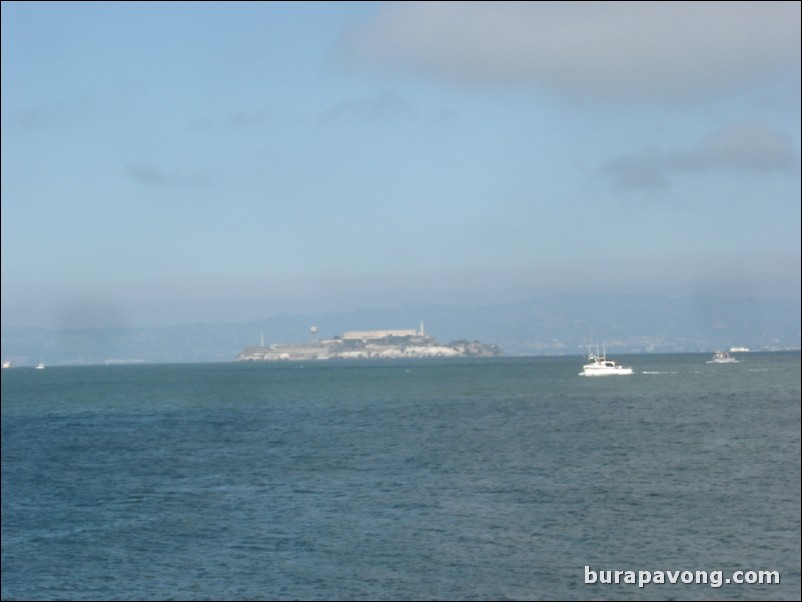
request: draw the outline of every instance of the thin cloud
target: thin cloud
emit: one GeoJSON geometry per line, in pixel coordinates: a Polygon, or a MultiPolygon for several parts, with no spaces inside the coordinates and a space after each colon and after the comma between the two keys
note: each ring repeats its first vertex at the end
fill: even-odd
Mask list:
{"type": "Polygon", "coordinates": [[[795,164],[794,152],[788,139],[759,122],[743,122],[729,125],[712,133],[695,148],[670,151],[663,151],[652,148],[614,158],[606,162],[601,169],[602,174],[610,180],[616,190],[668,190],[672,178],[686,173],[725,170],[755,173],[790,172],[795,164]]]}
{"type": "Polygon", "coordinates": [[[209,187],[213,182],[206,171],[201,171],[193,173],[182,173],[175,171],[167,171],[158,169],[144,165],[127,165],[124,169],[124,174],[130,179],[142,185],[159,188],[187,187],[197,189],[209,187]]]}
{"type": "Polygon", "coordinates": [[[612,182],[614,189],[619,191],[646,190],[664,191],[670,188],[668,173],[670,171],[667,167],[670,162],[666,154],[650,147],[637,153],[620,156],[606,162],[601,169],[601,174],[612,182]]]}
{"type": "Polygon", "coordinates": [[[417,113],[411,104],[406,101],[399,93],[393,90],[389,90],[375,97],[349,99],[339,102],[322,112],[317,119],[318,125],[323,126],[358,121],[377,123],[402,119],[413,119],[417,117],[417,113]]]}
{"type": "Polygon", "coordinates": [[[449,80],[473,83],[524,82],[580,93],[655,95],[707,92],[729,88],[783,69],[800,69],[800,4],[796,2],[597,2],[418,2],[386,4],[367,25],[349,30],[341,38],[339,59],[346,67],[384,72],[391,69],[411,71],[449,80]]]}
{"type": "Polygon", "coordinates": [[[246,128],[259,127],[269,123],[271,117],[271,113],[267,108],[253,111],[241,110],[233,112],[226,116],[224,123],[227,126],[237,128],[246,128]]]}
{"type": "Polygon", "coordinates": [[[9,121],[9,125],[27,130],[45,127],[51,127],[60,123],[60,120],[53,110],[46,110],[38,107],[17,112],[10,116],[9,121]]]}
{"type": "Polygon", "coordinates": [[[57,128],[83,122],[90,113],[89,103],[82,97],[69,97],[51,103],[10,112],[8,119],[8,125],[23,130],[32,130],[57,128]]]}
{"type": "Polygon", "coordinates": [[[746,170],[760,172],[785,171],[790,170],[794,164],[794,154],[789,140],[759,122],[745,122],[730,125],[711,134],[703,144],[698,157],[701,168],[725,168],[746,170]]]}
{"type": "Polygon", "coordinates": [[[243,130],[263,127],[271,122],[272,116],[272,112],[266,108],[252,110],[239,110],[233,111],[216,120],[208,118],[204,118],[196,120],[190,125],[192,129],[200,131],[207,131],[216,128],[243,130]]]}

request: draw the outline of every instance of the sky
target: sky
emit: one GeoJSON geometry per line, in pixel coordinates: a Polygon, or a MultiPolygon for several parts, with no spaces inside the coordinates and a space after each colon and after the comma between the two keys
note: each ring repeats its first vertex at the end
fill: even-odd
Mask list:
{"type": "Polygon", "coordinates": [[[567,292],[800,298],[800,2],[276,3],[2,2],[2,324],[56,328],[113,327],[243,322],[282,315],[439,303],[479,306],[567,292]]]}

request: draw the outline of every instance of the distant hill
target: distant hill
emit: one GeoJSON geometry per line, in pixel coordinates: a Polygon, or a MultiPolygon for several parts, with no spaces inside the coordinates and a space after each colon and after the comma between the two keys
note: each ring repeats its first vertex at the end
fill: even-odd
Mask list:
{"type": "Polygon", "coordinates": [[[95,364],[107,361],[188,362],[232,362],[245,347],[259,345],[263,334],[265,344],[308,342],[310,326],[316,326],[322,338],[353,330],[416,328],[422,320],[427,331],[443,343],[459,340],[495,344],[507,355],[551,355],[582,354],[588,344],[604,343],[608,351],[617,353],[698,352],[743,345],[753,350],[800,349],[800,300],[699,297],[564,294],[539,297],[516,303],[472,307],[465,305],[419,305],[354,311],[349,313],[276,315],[260,321],[236,324],[190,324],[167,328],[56,330],[8,326],[2,326],[2,359],[9,359],[16,365],[33,365],[42,358],[48,364],[95,364]]]}

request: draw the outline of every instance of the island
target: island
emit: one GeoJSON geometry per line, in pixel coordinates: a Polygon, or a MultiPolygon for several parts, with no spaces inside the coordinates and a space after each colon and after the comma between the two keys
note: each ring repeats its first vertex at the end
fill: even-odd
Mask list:
{"type": "Polygon", "coordinates": [[[388,359],[421,358],[478,357],[494,357],[503,354],[496,345],[464,340],[453,341],[447,344],[440,344],[431,336],[425,333],[422,324],[419,329],[349,331],[329,339],[317,339],[317,331],[315,327],[310,328],[311,341],[307,343],[282,343],[245,348],[237,357],[235,361],[296,361],[342,359],[388,359]]]}

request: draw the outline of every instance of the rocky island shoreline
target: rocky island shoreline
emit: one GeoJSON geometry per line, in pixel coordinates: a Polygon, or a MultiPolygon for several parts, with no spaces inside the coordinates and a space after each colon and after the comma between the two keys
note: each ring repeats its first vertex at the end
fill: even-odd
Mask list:
{"type": "Polygon", "coordinates": [[[503,354],[496,345],[464,340],[455,341],[445,344],[440,344],[431,336],[425,333],[422,324],[418,330],[390,330],[350,331],[329,339],[318,340],[316,327],[310,329],[311,341],[307,343],[295,344],[278,343],[267,346],[248,347],[237,356],[236,361],[291,361],[345,359],[393,359],[416,358],[479,357],[495,357],[503,354]]]}

